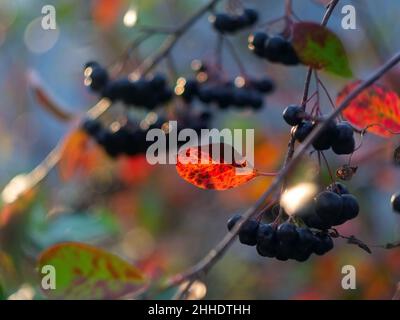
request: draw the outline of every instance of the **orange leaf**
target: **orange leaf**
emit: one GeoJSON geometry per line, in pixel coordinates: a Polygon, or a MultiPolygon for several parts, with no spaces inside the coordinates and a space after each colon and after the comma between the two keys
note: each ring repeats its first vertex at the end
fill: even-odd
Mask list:
{"type": "MultiPolygon", "coordinates": [[[[228,163],[224,163],[222,155],[220,161],[214,160],[210,151],[212,145],[208,145],[208,152],[201,147],[192,147],[180,151],[178,155],[178,160],[176,166],[177,172],[183,179],[200,188],[207,189],[224,190],[236,187],[247,182],[252,179],[257,175],[256,171],[252,168],[247,169],[245,161],[240,164],[235,163],[237,157],[233,157],[235,160],[233,164],[228,163]],[[246,172],[242,172],[238,175],[238,169],[246,169],[246,172]]],[[[220,144],[221,150],[223,150],[224,144],[220,144]]]]}
{"type": "Polygon", "coordinates": [[[121,0],[93,0],[92,14],[94,19],[97,24],[104,28],[108,28],[115,24],[119,16],[123,3],[121,0]]]}
{"type": "MultiPolygon", "coordinates": [[[[400,131],[400,101],[398,95],[393,91],[388,89],[381,85],[374,84],[367,88],[356,97],[343,112],[344,117],[354,126],[362,129],[370,125],[374,125],[367,129],[370,132],[383,137],[388,137],[392,134],[388,130],[396,132],[400,131]]],[[[359,85],[360,81],[356,81],[345,86],[339,93],[336,102],[338,106],[353,89],[359,85]]]]}
{"type": "Polygon", "coordinates": [[[99,162],[105,159],[104,153],[102,151],[96,144],[92,143],[89,136],[81,129],[77,129],[70,133],[65,139],[59,164],[59,171],[62,180],[67,181],[73,177],[78,171],[85,173],[92,172],[99,164],[99,162]]]}

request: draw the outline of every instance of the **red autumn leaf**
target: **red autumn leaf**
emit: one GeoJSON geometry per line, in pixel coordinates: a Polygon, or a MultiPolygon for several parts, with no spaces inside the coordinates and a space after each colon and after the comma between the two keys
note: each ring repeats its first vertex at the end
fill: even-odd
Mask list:
{"type": "MultiPolygon", "coordinates": [[[[223,158],[223,151],[219,161],[213,160],[212,151],[210,152],[212,145],[208,145],[208,152],[201,147],[192,147],[179,151],[176,167],[178,173],[183,179],[200,188],[207,189],[224,190],[236,187],[245,183],[257,176],[256,170],[252,168],[245,168],[247,163],[244,161],[240,163],[236,162],[238,157],[231,157],[234,159],[233,163],[224,163],[223,158]],[[246,171],[238,175],[238,170],[245,169],[246,171]]],[[[220,144],[220,150],[224,150],[224,144],[220,144]]]]}
{"type": "Polygon", "coordinates": [[[138,155],[136,156],[122,157],[118,163],[118,168],[119,178],[125,183],[129,185],[137,184],[142,182],[146,180],[154,167],[151,166],[144,155],[138,155]]]}
{"type": "MultiPolygon", "coordinates": [[[[397,93],[384,87],[383,85],[374,84],[369,87],[359,94],[356,98],[352,100],[347,108],[343,112],[344,117],[353,125],[361,130],[368,126],[373,125],[367,129],[370,132],[384,137],[388,137],[392,134],[389,131],[396,132],[400,131],[400,101],[397,93]]],[[[359,85],[360,81],[356,81],[345,86],[339,93],[336,102],[338,106],[353,89],[359,85]]]]}
{"type": "Polygon", "coordinates": [[[98,168],[100,162],[105,160],[105,156],[101,149],[90,141],[90,137],[81,129],[77,129],[72,132],[65,138],[61,153],[59,164],[59,171],[62,180],[66,181],[70,179],[79,172],[82,173],[88,173],[93,171],[97,166],[98,168]]]}

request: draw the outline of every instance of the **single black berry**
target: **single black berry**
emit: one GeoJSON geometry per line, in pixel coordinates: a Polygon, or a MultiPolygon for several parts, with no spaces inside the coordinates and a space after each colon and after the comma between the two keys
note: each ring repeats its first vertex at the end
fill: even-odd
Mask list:
{"type": "Polygon", "coordinates": [[[342,140],[344,141],[338,140],[334,141],[332,144],[332,149],[335,153],[339,155],[346,154],[350,154],[354,152],[355,148],[355,142],[354,137],[351,137],[347,140],[342,140]]]}
{"type": "Polygon", "coordinates": [[[313,142],[312,144],[315,149],[320,151],[329,149],[332,145],[332,142],[334,138],[335,138],[337,134],[337,131],[336,124],[332,121],[331,120],[316,138],[313,142]]]}
{"type": "Polygon", "coordinates": [[[87,74],[85,74],[86,79],[85,80],[85,85],[89,86],[91,90],[96,91],[96,92],[101,90],[105,87],[108,82],[109,79],[107,70],[99,66],[93,66],[87,74]]]}
{"type": "Polygon", "coordinates": [[[287,123],[292,126],[295,126],[299,124],[302,120],[304,114],[304,110],[301,106],[295,105],[289,105],[283,112],[283,117],[286,122],[287,123]]]}
{"type": "Polygon", "coordinates": [[[303,142],[311,132],[313,130],[314,126],[312,122],[310,121],[303,121],[297,125],[294,130],[293,133],[295,139],[300,142],[303,142]]]}
{"type": "Polygon", "coordinates": [[[342,204],[343,202],[342,215],[348,220],[350,220],[354,218],[358,215],[359,211],[359,205],[356,197],[350,194],[345,194],[343,195],[342,196],[342,204]]]}
{"type": "Polygon", "coordinates": [[[259,225],[259,222],[253,219],[250,219],[243,224],[239,232],[239,239],[241,243],[248,245],[253,246],[257,244],[257,233],[259,225]]]}
{"type": "Polygon", "coordinates": [[[264,50],[265,57],[270,61],[273,62],[280,62],[281,57],[282,55],[285,51],[287,45],[287,41],[282,37],[278,35],[275,35],[268,39],[266,42],[264,50]]]}
{"type": "Polygon", "coordinates": [[[259,50],[263,52],[265,43],[267,41],[268,37],[268,36],[266,33],[262,32],[255,32],[248,37],[248,43],[250,50],[259,50]]]}
{"type": "Polygon", "coordinates": [[[235,225],[242,217],[240,214],[236,214],[234,215],[230,218],[229,219],[227,223],[227,227],[229,231],[231,231],[235,225]]]}
{"type": "Polygon", "coordinates": [[[257,11],[253,9],[249,8],[245,8],[243,12],[243,14],[247,21],[247,25],[250,26],[254,24],[258,21],[259,16],[257,11]]]}
{"type": "Polygon", "coordinates": [[[321,233],[316,235],[316,240],[313,250],[314,248],[314,253],[318,255],[322,255],[333,249],[334,246],[332,238],[327,234],[323,233],[321,233]]]}
{"type": "Polygon", "coordinates": [[[280,224],[277,230],[277,239],[282,242],[285,243],[291,243],[295,242],[298,238],[298,234],[295,225],[288,222],[287,222],[280,224]]]}
{"type": "Polygon", "coordinates": [[[290,42],[286,41],[280,60],[280,62],[286,65],[297,65],[300,61],[296,53],[296,52],[290,42]]]}
{"type": "Polygon", "coordinates": [[[293,244],[291,243],[287,243],[280,241],[279,242],[276,247],[276,259],[280,260],[281,261],[285,261],[293,257],[295,248],[293,244]]]}
{"type": "Polygon", "coordinates": [[[395,193],[397,194],[393,194],[391,198],[391,203],[392,207],[395,212],[400,213],[400,193],[395,193]]]}
{"type": "Polygon", "coordinates": [[[271,224],[260,224],[257,235],[257,248],[256,246],[257,251],[261,256],[274,257],[276,253],[276,244],[277,246],[275,227],[271,224]]]}
{"type": "Polygon", "coordinates": [[[308,227],[321,230],[325,230],[331,228],[332,225],[327,221],[321,219],[315,212],[313,212],[303,215],[300,216],[304,222],[308,227]]]}
{"type": "Polygon", "coordinates": [[[323,191],[316,196],[315,203],[315,209],[317,214],[322,220],[327,222],[333,225],[341,215],[343,207],[343,202],[341,196],[333,192],[327,191],[323,191]]]}

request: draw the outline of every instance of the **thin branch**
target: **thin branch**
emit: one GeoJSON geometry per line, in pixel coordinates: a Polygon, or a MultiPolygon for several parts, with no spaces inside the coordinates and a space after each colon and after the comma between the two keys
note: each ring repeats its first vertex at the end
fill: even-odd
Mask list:
{"type": "Polygon", "coordinates": [[[162,45],[159,51],[152,56],[151,56],[143,62],[136,72],[144,75],[150,72],[161,60],[165,58],[168,54],[174,47],[183,34],[185,34],[190,27],[207,12],[213,8],[220,0],[211,0],[179,27],[171,34],[170,34],[162,45]]]}

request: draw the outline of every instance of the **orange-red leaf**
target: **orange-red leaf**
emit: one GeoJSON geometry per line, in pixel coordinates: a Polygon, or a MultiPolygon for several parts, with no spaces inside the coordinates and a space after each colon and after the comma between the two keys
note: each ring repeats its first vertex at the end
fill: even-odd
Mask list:
{"type": "MultiPolygon", "coordinates": [[[[388,89],[381,85],[375,84],[367,88],[355,98],[343,112],[344,117],[353,125],[358,128],[362,129],[370,125],[375,125],[366,129],[370,132],[379,135],[383,137],[387,137],[391,135],[390,131],[396,132],[400,131],[400,100],[396,92],[388,89]]],[[[336,102],[338,106],[346,97],[361,81],[356,81],[345,86],[339,93],[336,102]]]]}
{"type": "Polygon", "coordinates": [[[151,166],[144,155],[136,155],[138,156],[121,157],[118,162],[119,168],[119,178],[125,183],[131,185],[136,183],[137,184],[142,182],[146,180],[150,174],[154,167],[151,166]]]}
{"type": "Polygon", "coordinates": [[[59,172],[62,180],[66,181],[72,178],[77,172],[86,173],[93,171],[105,157],[101,149],[96,145],[90,141],[90,137],[81,129],[78,129],[71,132],[66,138],[62,147],[61,156],[59,164],[59,172]]]}
{"type": "Polygon", "coordinates": [[[214,160],[210,151],[210,149],[204,150],[200,147],[191,147],[187,149],[181,150],[178,156],[176,167],[178,173],[183,179],[200,188],[207,189],[224,190],[236,187],[245,183],[254,178],[257,174],[253,168],[246,168],[246,172],[241,172],[238,175],[239,169],[246,167],[246,162],[238,164],[233,161],[233,164],[224,162],[222,158],[218,161],[214,160]]]}
{"type": "Polygon", "coordinates": [[[119,0],[93,0],[92,13],[94,19],[97,24],[104,28],[109,28],[115,24],[120,14],[123,5],[123,1],[119,0]]]}

